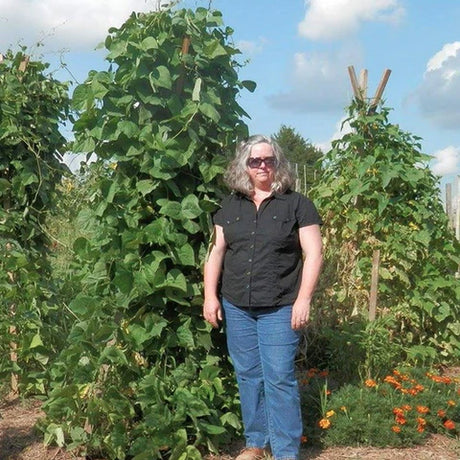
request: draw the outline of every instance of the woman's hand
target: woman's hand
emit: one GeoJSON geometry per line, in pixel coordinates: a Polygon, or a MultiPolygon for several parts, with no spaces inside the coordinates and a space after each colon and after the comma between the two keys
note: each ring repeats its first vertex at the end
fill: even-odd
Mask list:
{"type": "Polygon", "coordinates": [[[210,323],[214,328],[219,328],[219,322],[222,321],[222,309],[221,304],[218,298],[213,298],[211,299],[205,299],[203,307],[203,315],[206,321],[210,323]]]}
{"type": "Polygon", "coordinates": [[[303,300],[297,299],[293,304],[291,320],[291,325],[292,329],[297,330],[304,328],[307,324],[309,320],[310,314],[310,300],[303,300]]]}

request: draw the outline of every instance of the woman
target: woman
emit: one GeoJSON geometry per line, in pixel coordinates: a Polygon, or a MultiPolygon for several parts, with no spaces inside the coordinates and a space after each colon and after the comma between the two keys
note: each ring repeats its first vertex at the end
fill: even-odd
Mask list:
{"type": "Polygon", "coordinates": [[[236,460],[254,460],[263,458],[269,445],[275,460],[298,460],[302,427],[299,392],[295,375],[294,361],[301,330],[309,320],[310,304],[320,271],[322,260],[321,220],[312,202],[304,196],[291,190],[294,180],[288,163],[279,146],[269,138],[256,134],[238,145],[235,157],[227,170],[225,179],[232,192],[224,201],[214,217],[214,235],[204,270],[204,317],[213,327],[217,327],[224,316],[229,353],[235,369],[240,395],[246,446],[236,460]]]}

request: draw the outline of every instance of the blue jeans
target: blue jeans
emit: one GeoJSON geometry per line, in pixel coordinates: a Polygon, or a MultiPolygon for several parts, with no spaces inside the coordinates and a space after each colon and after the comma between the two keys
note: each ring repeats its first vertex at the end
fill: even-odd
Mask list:
{"type": "Polygon", "coordinates": [[[272,453],[276,460],[298,459],[302,429],[302,422],[298,386],[295,374],[295,359],[300,333],[291,329],[291,318],[292,306],[264,308],[238,308],[223,298],[228,349],[236,374],[240,396],[246,446],[263,448],[270,445],[272,453]]]}

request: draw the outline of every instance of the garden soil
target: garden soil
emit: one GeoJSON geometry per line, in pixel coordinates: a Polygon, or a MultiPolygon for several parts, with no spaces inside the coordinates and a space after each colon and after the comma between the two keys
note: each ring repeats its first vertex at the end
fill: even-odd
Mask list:
{"type": "MultiPolygon", "coordinates": [[[[54,447],[44,447],[42,440],[42,436],[35,428],[36,421],[44,415],[41,409],[41,403],[36,400],[30,400],[22,401],[11,396],[4,396],[0,404],[0,460],[86,460],[82,457],[78,457],[61,449],[54,447]]],[[[350,447],[321,449],[307,446],[302,449],[301,460],[345,460],[350,459],[359,460],[363,459],[376,460],[396,460],[400,459],[409,460],[460,460],[460,441],[440,435],[432,435],[424,445],[404,449],[360,447],[350,447]]],[[[230,460],[236,456],[242,447],[241,442],[235,442],[230,448],[218,455],[207,455],[205,460],[230,460]]]]}

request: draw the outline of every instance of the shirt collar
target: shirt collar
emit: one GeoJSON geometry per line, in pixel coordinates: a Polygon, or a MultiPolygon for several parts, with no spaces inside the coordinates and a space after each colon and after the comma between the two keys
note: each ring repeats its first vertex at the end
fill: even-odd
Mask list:
{"type": "MultiPolygon", "coordinates": [[[[273,198],[283,200],[287,200],[287,194],[291,192],[292,191],[288,190],[282,193],[278,192],[273,193],[269,198],[273,198]]],[[[247,195],[240,192],[234,192],[232,193],[238,197],[243,198],[244,198],[248,200],[250,200],[250,199],[247,195]]]]}

